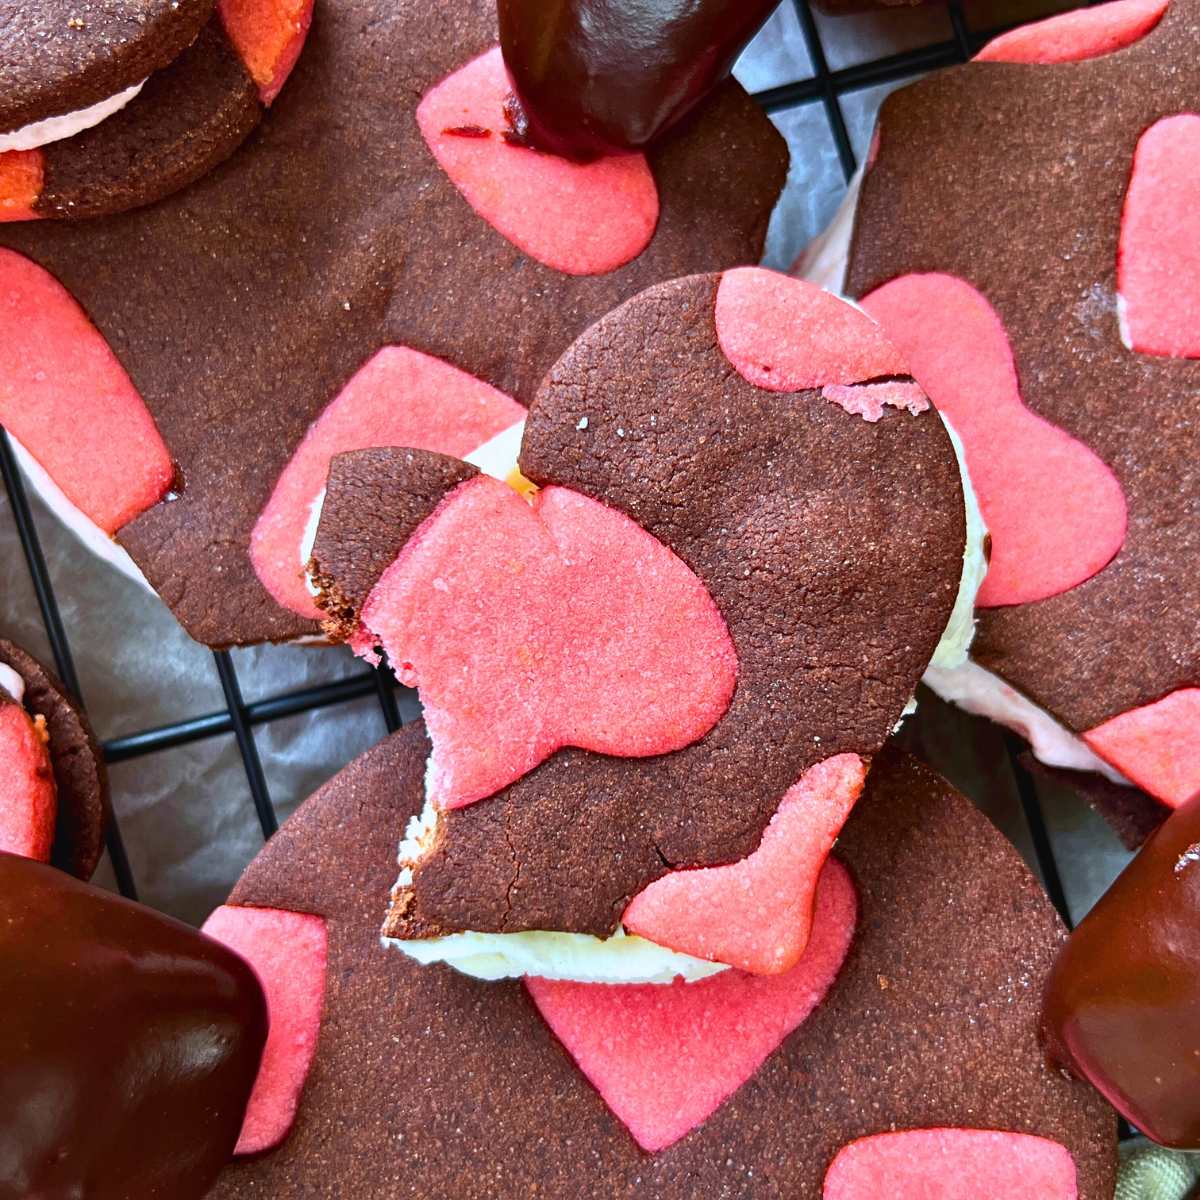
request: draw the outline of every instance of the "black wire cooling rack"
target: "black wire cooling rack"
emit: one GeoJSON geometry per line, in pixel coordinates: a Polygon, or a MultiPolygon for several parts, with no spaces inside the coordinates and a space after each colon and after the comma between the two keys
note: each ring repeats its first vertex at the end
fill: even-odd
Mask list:
{"type": "MultiPolygon", "coordinates": [[[[103,742],[104,759],[111,764],[151,755],[203,739],[233,734],[241,756],[249,791],[264,838],[269,838],[278,827],[278,818],[255,741],[256,726],[373,695],[377,696],[389,733],[401,726],[401,690],[386,665],[333,682],[272,695],[246,704],[232,656],[224,650],[212,653],[225,702],[224,709],[139,731],[103,742]]],[[[782,0],[793,5],[812,66],[812,76],[755,93],[755,97],[768,114],[777,115],[806,106],[821,105],[846,181],[858,165],[842,103],[855,92],[913,78],[931,70],[965,61],[1002,28],[975,29],[958,1],[948,4],[950,39],[839,69],[831,69],[821,33],[831,19],[816,19],[806,0],[782,0]]],[[[0,470],[57,672],[70,690],[84,702],[69,639],[47,567],[34,517],[7,435],[0,433],[0,470]]],[[[1024,744],[1011,735],[1001,735],[1021,809],[1028,827],[1031,849],[1051,899],[1069,922],[1070,915],[1052,841],[1034,783],[1016,758],[1024,744]]],[[[117,885],[123,894],[136,899],[138,886],[121,838],[119,795],[108,833],[108,849],[117,885]]]]}

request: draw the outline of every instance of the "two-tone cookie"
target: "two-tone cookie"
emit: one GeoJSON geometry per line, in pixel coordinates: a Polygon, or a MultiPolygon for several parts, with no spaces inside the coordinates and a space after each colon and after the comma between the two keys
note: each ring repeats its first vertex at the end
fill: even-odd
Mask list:
{"type": "Polygon", "coordinates": [[[91,877],[103,850],[103,834],[109,806],[107,778],[103,760],[87,718],[49,670],[15,645],[0,639],[0,826],[0,850],[48,862],[84,879],[91,877]]]}
{"type": "Polygon", "coordinates": [[[1200,790],[1200,573],[1200,455],[1191,400],[1200,383],[1200,262],[1195,254],[1200,120],[1192,114],[1199,94],[1200,10],[1192,0],[1121,0],[1005,34],[971,63],[905,87],[885,102],[861,189],[845,273],[846,290],[889,329],[930,397],[960,434],[991,541],[991,568],[980,592],[979,630],[968,666],[930,679],[941,695],[1021,731],[1040,760],[1084,784],[1095,771],[1097,800],[1135,837],[1200,790]]]}
{"type": "Polygon", "coordinates": [[[585,326],[637,291],[666,277],[756,260],[786,171],[787,148],[766,117],[734,82],[717,89],[687,128],[644,153],[579,164],[510,144],[494,4],[477,0],[433,16],[425,3],[329,0],[283,94],[251,146],[192,188],[130,216],[69,227],[30,223],[0,229],[0,419],[20,446],[43,495],[112,558],[114,536],[195,638],[217,646],[316,634],[318,613],[302,583],[304,533],[332,453],[375,445],[410,445],[463,457],[516,421],[547,368],[585,326]]]}
{"type": "Polygon", "coordinates": [[[281,88],[301,51],[311,19],[311,0],[144,0],[85,0],[68,8],[49,0],[18,2],[7,3],[0,22],[0,221],[52,218],[73,219],[120,212],[150,203],[198,179],[230,155],[252,131],[281,88]]]}

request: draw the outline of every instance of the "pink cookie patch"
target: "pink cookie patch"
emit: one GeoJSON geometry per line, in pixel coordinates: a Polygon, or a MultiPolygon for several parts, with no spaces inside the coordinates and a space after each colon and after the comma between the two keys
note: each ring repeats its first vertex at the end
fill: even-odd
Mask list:
{"type": "Polygon", "coordinates": [[[644,1149],[653,1152],[669,1146],[702,1123],[744,1083],[821,1002],[839,972],[851,944],[857,920],[857,897],[848,870],[831,858],[818,884],[812,937],[801,961],[786,974],[759,977],[730,970],[695,983],[676,982],[670,985],[610,985],[527,979],[526,987],[549,1026],[606,1103],[644,1149]]]}
{"type": "Polygon", "coordinates": [[[269,106],[277,96],[299,57],[311,24],[313,0],[220,0],[218,10],[225,29],[248,72],[258,87],[262,103],[269,106]]]}
{"type": "Polygon", "coordinates": [[[572,745],[612,755],[645,756],[680,749],[704,735],[727,709],[736,682],[737,658],[724,621],[703,584],[676,555],[623,514],[566,488],[548,487],[536,494],[532,505],[501,482],[481,475],[456,487],[416,532],[367,598],[361,622],[373,640],[382,643],[403,681],[420,689],[433,748],[429,796],[440,809],[456,808],[486,797],[515,781],[560,747],[572,745]]]}
{"type": "Polygon", "coordinates": [[[1178,808],[1200,794],[1200,688],[1185,688],[1173,692],[1157,702],[1125,712],[1085,733],[1083,738],[1098,754],[1146,791],[1167,805],[1178,808]]]}
{"type": "Polygon", "coordinates": [[[1143,134],[1137,147],[1123,213],[1118,259],[1118,290],[1123,302],[1123,335],[1132,350],[1150,354],[1190,358],[1200,358],[1200,115],[1182,114],[1159,121],[1143,134]]]}
{"type": "Polygon", "coordinates": [[[830,758],[809,769],[784,797],[754,854],[727,866],[675,872],[652,883],[631,902],[622,919],[626,929],[675,951],[726,964],[755,975],[774,975],[792,970],[804,953],[810,937],[817,884],[836,838],[863,788],[866,766],[857,755],[848,753],[830,758]]]}
{"type": "Polygon", "coordinates": [[[316,1049],[324,999],[327,952],[326,922],[319,916],[274,909],[222,905],[211,913],[202,930],[244,957],[257,973],[266,997],[270,1021],[269,1034],[235,1152],[241,1156],[268,1150],[281,1143],[292,1125],[316,1049]]]}
{"type": "Polygon", "coordinates": [[[498,46],[450,75],[426,94],[416,112],[419,128],[435,159],[477,214],[522,251],[547,266],[570,275],[595,275],[613,270],[636,258],[651,240],[659,216],[658,190],[646,159],[641,154],[615,155],[584,164],[510,144],[504,135],[508,127],[502,106],[511,90],[498,46]]]}
{"type": "Polygon", "coordinates": [[[822,1200],[1057,1200],[1077,1200],[1076,1166],[1070,1152],[1058,1142],[1029,1134],[973,1129],[934,1128],[876,1134],[850,1143],[837,1154],[826,1175],[822,1200]]]}
{"type": "Polygon", "coordinates": [[[27,713],[19,704],[3,703],[0,707],[0,850],[45,862],[49,860],[55,830],[57,807],[55,783],[45,742],[27,713]]]}
{"type": "Polygon", "coordinates": [[[304,583],[301,547],[314,503],[323,492],[331,459],[338,453],[378,446],[397,446],[463,457],[526,416],[524,408],[502,392],[439,359],[405,347],[386,347],[370,358],[312,425],[280,477],[251,535],[251,559],[260,581],[280,604],[305,617],[318,620],[321,615],[304,583]]]}
{"type": "Polygon", "coordinates": [[[1049,64],[1079,61],[1109,54],[1137,42],[1157,25],[1168,7],[1168,0],[1115,0],[1110,3],[1061,14],[1017,28],[994,39],[976,57],[976,61],[1049,64]]]}
{"type": "Polygon", "coordinates": [[[763,389],[782,392],[853,384],[910,372],[899,351],[878,324],[856,308],[811,283],[761,268],[747,267],[724,272],[717,290],[715,320],[719,344],[727,359],[747,381],[763,389]]]}
{"type": "Polygon", "coordinates": [[[1026,603],[1062,593],[1091,577],[1110,561],[1124,542],[1127,520],[1125,498],[1116,476],[1091,449],[1025,407],[1006,330],[988,301],[966,282],[945,274],[906,275],[881,287],[862,301],[904,352],[916,379],[963,440],[971,480],[992,539],[992,558],[977,600],[981,607],[1026,603]]]}
{"type": "Polygon", "coordinates": [[[72,297],[48,272],[20,254],[0,248],[0,422],[29,451],[68,498],[88,518],[109,535],[162,498],[174,479],[174,467],[149,411],[107,343],[72,297]]]}
{"type": "Polygon", "coordinates": [[[905,410],[915,415],[930,408],[929,400],[922,388],[915,382],[891,381],[875,383],[829,385],[821,389],[823,398],[838,404],[848,412],[860,416],[868,422],[876,422],[882,418],[885,406],[905,410]]]}

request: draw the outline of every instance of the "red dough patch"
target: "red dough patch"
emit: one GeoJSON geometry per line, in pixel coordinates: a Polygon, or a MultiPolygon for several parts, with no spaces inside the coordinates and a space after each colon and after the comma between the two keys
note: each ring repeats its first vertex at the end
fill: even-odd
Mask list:
{"type": "Polygon", "coordinates": [[[70,501],[109,535],[160,500],[173,482],[175,468],[145,403],[105,341],[76,302],[48,272],[20,254],[0,248],[0,421],[44,468],[70,501]]]}
{"type": "Polygon", "coordinates": [[[55,785],[46,742],[21,704],[0,702],[0,850],[45,862],[49,861],[55,830],[57,806],[55,785]]]}
{"type": "Polygon", "coordinates": [[[936,1128],[884,1133],[856,1140],[843,1148],[834,1159],[825,1178],[823,1200],[1045,1200],[1077,1200],[1076,1166],[1070,1152],[1056,1141],[1026,1134],[986,1130],[936,1128]]]}
{"type": "Polygon", "coordinates": [[[526,986],[545,1020],[607,1104],[646,1151],[663,1150],[704,1121],[757,1071],[763,1062],[816,1008],[837,976],[852,940],[857,920],[857,895],[847,869],[831,858],[818,884],[812,937],[801,961],[786,974],[760,977],[729,970],[695,983],[676,982],[671,985],[610,985],[527,979],[526,986]]]}
{"type": "Polygon", "coordinates": [[[1168,7],[1168,0],[1115,0],[1110,3],[1060,14],[1013,30],[994,39],[976,57],[976,61],[1053,64],[1096,58],[1121,49],[1141,39],[1156,26],[1168,7]]]}
{"type": "Polygon", "coordinates": [[[1200,794],[1200,688],[1186,688],[1175,691],[1159,701],[1121,714],[1084,734],[1084,739],[1096,752],[1144,790],[1171,807],[1178,807],[1200,794]]]}
{"type": "Polygon", "coordinates": [[[680,749],[701,737],[726,712],[736,682],[737,660],[725,623],[703,584],[677,556],[626,516],[582,495],[556,486],[538,491],[531,505],[500,481],[482,475],[457,486],[419,528],[369,595],[361,616],[370,644],[382,643],[403,682],[419,687],[433,748],[429,796],[440,809],[460,807],[492,794],[521,777],[560,747],[572,745],[612,755],[643,756],[680,749]]]}
{"type": "Polygon", "coordinates": [[[760,268],[746,267],[724,272],[716,296],[715,321],[719,344],[727,359],[750,384],[772,391],[795,391],[834,385],[849,385],[888,376],[909,374],[908,366],[882,328],[860,310],[811,283],[760,268]]]}
{"type": "Polygon", "coordinates": [[[747,858],[726,866],[674,872],[652,883],[631,902],[622,919],[626,929],[676,951],[728,965],[752,974],[773,975],[791,970],[801,958],[809,941],[817,882],[839,832],[864,787],[865,765],[856,754],[837,755],[809,769],[787,793],[764,833],[759,848],[747,858]]]}
{"type": "Polygon", "coordinates": [[[992,557],[977,602],[982,607],[1026,603],[1061,593],[1091,577],[1110,561],[1123,544],[1128,517],[1121,485],[1106,464],[1085,445],[1029,410],[1023,402],[1007,333],[988,301],[966,282],[945,274],[914,274],[896,279],[867,296],[862,303],[902,349],[916,378],[962,439],[971,480],[992,539],[992,557]]]}
{"type": "Polygon", "coordinates": [[[1123,303],[1123,336],[1133,350],[1145,353],[1190,358],[1200,358],[1200,115],[1184,114],[1160,120],[1143,134],[1137,147],[1123,213],[1118,260],[1118,291],[1123,303]]]}
{"type": "Polygon", "coordinates": [[[38,215],[33,207],[41,193],[43,183],[44,159],[39,149],[24,151],[11,151],[0,153],[0,222],[36,219],[38,215]]]}
{"type": "Polygon", "coordinates": [[[595,275],[613,270],[636,258],[650,241],[658,220],[659,204],[655,180],[642,154],[608,156],[584,164],[510,144],[503,135],[508,128],[503,105],[511,90],[498,46],[450,75],[426,94],[416,112],[421,133],[440,166],[479,216],[525,253],[547,266],[570,275],[595,275]]]}
{"type": "Polygon", "coordinates": [[[315,621],[321,614],[304,584],[301,547],[313,504],[325,487],[330,460],[338,453],[377,446],[396,446],[433,451],[461,458],[526,416],[524,408],[502,392],[439,359],[405,347],[386,347],[370,358],[314,422],[281,475],[251,535],[251,561],[261,582],[280,604],[315,621]]]}
{"type": "Polygon", "coordinates": [[[243,1155],[271,1149],[282,1141],[294,1122],[299,1099],[316,1050],[324,998],[327,952],[326,922],[318,916],[275,909],[224,906],[213,911],[202,930],[245,958],[257,973],[267,1000],[270,1021],[269,1034],[235,1153],[243,1155]]]}
{"type": "Polygon", "coordinates": [[[270,105],[281,89],[297,60],[305,42],[312,18],[313,0],[220,0],[218,11],[227,34],[251,77],[257,85],[263,104],[270,105]]]}

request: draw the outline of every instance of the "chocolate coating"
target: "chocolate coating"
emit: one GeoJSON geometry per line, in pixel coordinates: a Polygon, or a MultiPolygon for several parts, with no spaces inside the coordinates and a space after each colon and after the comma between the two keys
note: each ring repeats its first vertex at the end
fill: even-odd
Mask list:
{"type": "Polygon", "coordinates": [[[0,1192],[0,1199],[189,1200],[203,1196],[233,1151],[266,1039],[267,1006],[255,974],[237,955],[185,925],[27,859],[0,853],[0,1192]]]}
{"type": "Polygon", "coordinates": [[[214,10],[214,0],[71,0],[1,0],[0,5],[0,132],[7,132],[39,120],[88,107],[134,85],[172,62],[195,38],[214,10]]]}
{"type": "Polygon", "coordinates": [[[102,755],[86,716],[69,695],[61,682],[42,664],[13,644],[0,638],[0,661],[21,676],[26,686],[22,704],[28,712],[45,720],[57,796],[57,819],[51,862],[61,869],[85,880],[91,877],[104,849],[103,835],[110,809],[107,774],[102,755]]]}
{"type": "Polygon", "coordinates": [[[1182,1149],[1200,1149],[1200,796],[1171,814],[1069,938],[1056,962],[1046,987],[1043,1021],[1048,1050],[1054,1060],[1095,1085],[1122,1114],[1153,1140],[1182,1149]]]}
{"type": "Polygon", "coordinates": [[[721,1108],[689,1135],[657,1155],[642,1152],[553,1037],[518,982],[481,983],[442,967],[423,968],[378,944],[378,898],[394,877],[395,834],[422,805],[426,743],[421,728],[412,726],[374,747],[303,804],[246,870],[230,901],[319,913],[328,921],[329,951],[324,1020],[312,1069],[291,1134],[279,1151],[228,1166],[210,1200],[525,1200],[695,1200],[820,1200],[827,1163],[847,1140],[893,1127],[978,1126],[1040,1134],[1065,1144],[1077,1161],[1080,1200],[1112,1200],[1115,1169],[1115,1118],[1096,1092],[1048,1068],[1037,1041],[1038,991],[1065,931],[1041,889],[1013,849],[972,805],[928,769],[891,748],[880,755],[837,848],[859,887],[861,915],[855,944],[825,1001],[721,1108]]]}
{"type": "Polygon", "coordinates": [[[517,104],[510,113],[516,137],[537,148],[579,159],[645,148],[693,110],[729,73],[735,60],[776,6],[777,0],[519,0],[497,0],[500,40],[517,104]]]}

